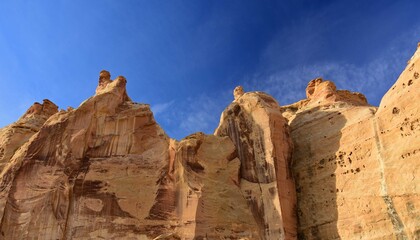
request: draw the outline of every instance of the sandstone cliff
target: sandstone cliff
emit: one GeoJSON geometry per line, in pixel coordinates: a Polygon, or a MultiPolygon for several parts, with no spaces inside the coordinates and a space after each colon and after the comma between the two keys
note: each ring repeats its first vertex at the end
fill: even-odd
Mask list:
{"type": "Polygon", "coordinates": [[[368,105],[363,95],[346,91],[337,91],[333,83],[318,78],[308,83],[306,99],[291,105],[283,107],[283,115],[288,118],[294,145],[293,160],[293,174],[296,184],[299,226],[298,230],[300,239],[420,239],[420,227],[419,166],[420,140],[419,135],[420,127],[419,122],[420,114],[417,102],[420,96],[418,90],[420,66],[417,49],[415,56],[409,61],[408,65],[395,84],[386,94],[378,108],[368,105]]]}
{"type": "Polygon", "coordinates": [[[214,134],[220,136],[229,136],[235,145],[238,156],[241,163],[240,176],[240,187],[259,225],[260,235],[267,239],[291,239],[296,238],[296,199],[295,188],[290,167],[293,148],[287,123],[285,119],[281,114],[280,107],[274,98],[262,92],[255,92],[243,93],[242,88],[236,88],[234,92],[235,100],[222,114],[220,123],[214,134]]]}
{"type": "Polygon", "coordinates": [[[271,239],[420,239],[419,155],[420,151],[420,113],[416,103],[419,97],[420,50],[418,50],[396,83],[384,97],[379,107],[370,106],[362,94],[336,89],[335,83],[318,78],[310,81],[306,90],[307,98],[294,104],[281,107],[273,97],[263,92],[245,92],[240,86],[234,90],[234,100],[221,115],[220,123],[213,136],[198,132],[178,141],[169,138],[156,122],[148,105],[133,102],[125,91],[126,79],[120,75],[113,81],[109,72],[101,71],[95,95],[84,102],[77,108],[59,112],[52,102],[44,100],[43,104],[36,103],[15,123],[0,130],[0,239],[271,239]]]}
{"type": "Polygon", "coordinates": [[[13,155],[15,151],[31,138],[34,134],[38,132],[46,120],[52,115],[58,112],[58,107],[53,103],[47,99],[44,99],[42,104],[35,102],[18,121],[4,128],[0,129],[0,171],[8,163],[10,159],[13,155]]]}
{"type": "Polygon", "coordinates": [[[148,214],[147,209],[153,205],[155,197],[152,193],[156,192],[158,187],[155,183],[159,180],[161,172],[167,165],[169,139],[154,120],[148,105],[138,104],[128,101],[125,88],[126,80],[121,76],[107,85],[105,90],[82,103],[77,109],[58,113],[49,118],[38,133],[18,150],[1,173],[1,185],[0,208],[2,212],[1,235],[3,239],[64,239],[142,236],[136,233],[143,231],[132,226],[140,226],[145,229],[154,227],[154,222],[149,223],[145,218],[148,214]]]}
{"type": "MultiPolygon", "coordinates": [[[[254,239],[263,238],[260,222],[253,214],[241,188],[240,163],[235,146],[229,137],[208,136],[200,133],[192,135],[178,142],[169,138],[156,123],[148,105],[133,103],[126,94],[126,80],[121,76],[112,81],[108,72],[102,70],[95,95],[84,102],[77,108],[59,112],[48,118],[42,127],[34,130],[32,138],[12,147],[6,146],[8,151],[14,151],[7,159],[0,176],[0,193],[1,239],[90,239],[95,238],[130,239],[210,239],[231,238],[254,239]]],[[[11,134],[1,139],[8,143],[15,135],[11,134]]],[[[281,223],[272,221],[270,225],[276,226],[276,231],[281,228],[281,223]]],[[[262,192],[253,193],[253,198],[262,198],[262,192]]],[[[30,110],[21,119],[27,119],[34,111],[30,110]]],[[[271,209],[263,210],[262,214],[268,216],[271,209]]],[[[21,120],[8,127],[4,131],[20,123],[21,120]]]]}

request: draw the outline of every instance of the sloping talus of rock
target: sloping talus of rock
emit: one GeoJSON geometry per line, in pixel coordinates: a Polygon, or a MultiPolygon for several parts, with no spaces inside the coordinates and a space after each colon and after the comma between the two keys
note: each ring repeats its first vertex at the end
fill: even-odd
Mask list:
{"type": "Polygon", "coordinates": [[[291,172],[291,155],[293,147],[286,120],[281,114],[280,108],[276,100],[269,95],[261,92],[254,92],[244,93],[242,87],[237,87],[234,91],[235,100],[222,114],[220,123],[214,134],[220,136],[229,136],[235,144],[238,156],[241,163],[240,180],[240,187],[250,207],[255,219],[259,225],[260,235],[263,239],[296,239],[296,199],[294,183],[291,172]]]}
{"type": "Polygon", "coordinates": [[[296,183],[299,226],[298,230],[300,239],[415,239],[420,237],[420,230],[419,163],[420,146],[419,129],[419,109],[416,103],[420,95],[417,87],[419,67],[418,58],[414,56],[395,84],[384,97],[379,108],[369,106],[363,96],[356,93],[344,92],[346,96],[341,95],[332,82],[315,79],[308,84],[307,93],[308,98],[297,103],[283,107],[283,115],[288,118],[291,129],[291,135],[294,143],[293,162],[293,173],[296,183]],[[335,95],[340,97],[330,98],[335,95]]]}

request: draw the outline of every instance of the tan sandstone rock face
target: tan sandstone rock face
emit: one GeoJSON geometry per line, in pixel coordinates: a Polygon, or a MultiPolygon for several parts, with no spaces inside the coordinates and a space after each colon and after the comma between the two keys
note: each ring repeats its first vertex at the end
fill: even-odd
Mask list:
{"type": "Polygon", "coordinates": [[[387,207],[387,211],[388,215],[391,220],[394,231],[394,235],[398,237],[407,237],[411,239],[420,239],[420,165],[420,110],[419,106],[420,96],[420,48],[418,47],[414,55],[408,63],[406,68],[399,77],[397,81],[385,95],[382,100],[374,119],[374,127],[376,134],[376,146],[378,153],[377,159],[380,167],[381,176],[380,183],[380,193],[387,207]]]}
{"type": "Polygon", "coordinates": [[[309,82],[306,91],[306,96],[309,101],[307,105],[310,106],[315,106],[324,105],[336,102],[343,102],[348,103],[355,106],[362,106],[367,105],[367,101],[364,95],[357,93],[352,92],[345,90],[337,90],[335,84],[330,81],[325,81],[321,78],[317,78],[309,82]]]}
{"type": "Polygon", "coordinates": [[[176,230],[177,234],[188,239],[259,239],[259,227],[248,207],[247,202],[238,186],[239,182],[240,162],[236,155],[235,146],[228,137],[220,137],[196,133],[182,140],[177,145],[174,161],[168,176],[171,180],[162,185],[166,186],[164,193],[172,193],[175,204],[157,202],[156,215],[161,216],[166,213],[173,213],[172,217],[182,224],[176,230]],[[163,208],[173,205],[173,212],[169,212],[163,208]]]}
{"type": "Polygon", "coordinates": [[[235,100],[239,99],[243,94],[244,96],[244,91],[242,86],[238,86],[234,89],[233,93],[234,97],[234,101],[235,100]]]}
{"type": "Polygon", "coordinates": [[[58,112],[58,107],[53,103],[47,99],[45,99],[42,104],[35,102],[18,121],[4,128],[0,129],[0,171],[2,170],[5,164],[7,164],[10,159],[18,148],[19,148],[26,142],[36,133],[38,132],[44,123],[49,117],[58,112]]]}
{"type": "Polygon", "coordinates": [[[0,206],[2,219],[1,224],[2,239],[65,239],[118,238],[147,238],[155,233],[149,229],[164,228],[163,223],[146,219],[155,200],[154,193],[158,190],[157,182],[167,167],[169,139],[155,121],[148,105],[138,104],[128,101],[125,88],[126,80],[120,77],[106,85],[105,89],[83,103],[77,109],[67,112],[61,112],[51,116],[38,133],[18,150],[1,173],[1,185],[0,206]]]}
{"type": "Polygon", "coordinates": [[[273,97],[261,92],[244,92],[242,87],[235,88],[233,101],[222,114],[219,126],[213,135],[196,133],[178,141],[169,138],[156,122],[148,105],[132,102],[125,91],[126,79],[121,76],[112,81],[109,71],[101,71],[95,95],[85,101],[77,108],[58,112],[58,107],[46,99],[42,104],[36,103],[16,122],[0,130],[0,239],[265,239],[420,239],[420,195],[419,191],[420,121],[419,107],[420,49],[410,60],[406,68],[392,88],[387,92],[378,108],[369,105],[362,94],[336,89],[335,83],[318,78],[310,81],[306,90],[307,98],[291,105],[281,107],[273,97]]]}
{"type": "Polygon", "coordinates": [[[296,239],[296,201],[295,188],[291,172],[291,155],[293,148],[287,123],[281,114],[279,105],[275,99],[263,92],[250,92],[240,95],[235,94],[235,100],[222,114],[220,123],[214,134],[220,136],[229,136],[235,144],[239,160],[241,161],[240,182],[240,187],[251,208],[254,217],[259,224],[260,234],[264,239],[296,239]]]}
{"type": "Polygon", "coordinates": [[[420,237],[420,224],[419,169],[420,140],[419,109],[416,103],[420,96],[416,85],[420,69],[416,53],[396,83],[383,98],[379,108],[368,106],[362,95],[355,93],[337,91],[332,83],[317,79],[310,82],[307,89],[307,99],[283,108],[283,115],[288,118],[295,147],[293,154],[293,174],[295,178],[298,203],[299,237],[305,239],[415,239],[420,237]]]}
{"type": "Polygon", "coordinates": [[[106,71],[107,70],[102,70],[100,73],[97,89],[96,87],[96,94],[97,94],[104,90],[108,84],[112,82],[111,80],[111,76],[110,72],[106,71]]]}
{"type": "Polygon", "coordinates": [[[291,143],[286,132],[287,128],[275,100],[260,92],[249,99],[244,96],[241,104],[248,102],[254,106],[248,110],[251,115],[257,106],[264,107],[265,115],[255,121],[252,126],[266,128],[271,120],[275,124],[283,124],[279,131],[260,131],[251,136],[264,138],[263,134],[268,134],[266,139],[258,149],[256,144],[256,156],[242,159],[243,152],[239,152],[229,136],[205,135],[201,133],[194,134],[178,142],[167,137],[155,121],[148,105],[133,103],[127,95],[125,77],[118,77],[111,82],[108,72],[102,71],[96,94],[81,104],[78,108],[57,112],[57,107],[48,101],[42,105],[36,104],[17,122],[46,121],[42,127],[38,124],[31,139],[23,141],[5,161],[0,177],[0,193],[1,239],[95,239],[99,238],[114,239],[277,239],[289,234],[291,224],[281,222],[286,220],[287,204],[292,204],[293,191],[280,189],[276,186],[286,180],[286,165],[276,165],[276,158],[289,159],[291,143]],[[259,164],[267,164],[266,169],[262,166],[241,173],[241,164],[252,166],[259,164]],[[283,147],[277,148],[271,143],[271,139],[278,142],[287,141],[283,147]],[[277,179],[275,174],[284,174],[282,178],[277,179]],[[283,202],[280,206],[279,195],[283,202]]]}

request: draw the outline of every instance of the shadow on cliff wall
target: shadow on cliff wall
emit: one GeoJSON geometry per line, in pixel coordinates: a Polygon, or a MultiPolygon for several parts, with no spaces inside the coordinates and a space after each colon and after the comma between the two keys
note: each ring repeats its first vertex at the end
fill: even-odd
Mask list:
{"type": "MultiPolygon", "coordinates": [[[[198,201],[195,218],[196,225],[195,227],[194,240],[217,239],[223,239],[227,238],[238,239],[242,237],[254,239],[260,235],[258,239],[267,240],[276,240],[283,235],[282,216],[276,211],[274,211],[275,206],[274,201],[278,199],[277,190],[272,187],[266,191],[262,191],[268,187],[262,187],[258,182],[251,182],[255,184],[253,190],[257,189],[261,192],[254,192],[252,196],[251,189],[239,189],[247,203],[249,210],[253,217],[255,222],[246,222],[245,219],[233,219],[230,217],[225,219],[226,223],[220,222],[216,224],[209,224],[208,219],[220,213],[212,213],[212,211],[220,211],[231,216],[237,215],[236,211],[238,211],[234,205],[224,206],[220,209],[214,209],[215,203],[210,203],[211,199],[207,196],[216,190],[211,185],[203,184],[201,191],[201,195],[198,201]],[[251,229],[244,228],[243,224],[258,227],[258,235],[251,229]],[[269,196],[271,199],[262,199],[269,196]],[[267,195],[262,195],[265,193],[270,193],[267,195]],[[275,222],[270,222],[274,220],[278,220],[275,222]]],[[[272,164],[266,163],[265,167],[268,169],[275,169],[272,164]]],[[[232,184],[232,188],[240,187],[232,184]]],[[[260,183],[264,185],[269,183],[260,183]]]]}
{"type": "MultiPolygon", "coordinates": [[[[274,199],[278,199],[277,190],[272,187],[267,190],[269,183],[276,182],[276,166],[266,161],[264,138],[265,140],[264,131],[258,123],[254,122],[252,116],[245,111],[237,104],[232,104],[224,111],[227,111],[227,125],[216,135],[221,136],[229,136],[236,148],[237,155],[231,158],[238,157],[241,163],[239,174],[240,179],[248,181],[254,187],[246,187],[241,189],[242,194],[245,199],[258,227],[260,238],[269,240],[281,238],[284,230],[281,215],[275,209],[274,199]],[[263,194],[266,189],[268,193],[271,199],[267,200],[262,198],[263,194]]],[[[241,223],[244,219],[238,219],[230,224],[232,226],[224,226],[225,229],[217,229],[216,225],[212,230],[206,223],[206,198],[205,196],[207,188],[211,188],[211,186],[203,186],[202,191],[202,195],[199,200],[196,213],[196,220],[195,239],[211,239],[217,235],[213,235],[216,231],[225,232],[230,232],[237,237],[241,234],[233,232],[234,224],[241,223]],[[206,232],[209,230],[213,232],[206,232]]],[[[229,210],[224,210],[227,214],[230,211],[235,215],[235,206],[231,206],[229,210]]],[[[251,228],[248,233],[244,232],[244,238],[246,234],[250,234],[251,228]]]]}
{"type": "Polygon", "coordinates": [[[321,111],[320,107],[317,107],[297,114],[290,124],[291,128],[291,133],[294,144],[293,161],[293,174],[295,179],[297,195],[298,231],[298,239],[325,239],[328,235],[328,239],[340,239],[337,226],[338,215],[337,204],[337,192],[343,190],[336,188],[336,174],[337,165],[344,165],[344,155],[339,151],[340,147],[341,131],[345,125],[347,119],[338,111],[321,111]]]}

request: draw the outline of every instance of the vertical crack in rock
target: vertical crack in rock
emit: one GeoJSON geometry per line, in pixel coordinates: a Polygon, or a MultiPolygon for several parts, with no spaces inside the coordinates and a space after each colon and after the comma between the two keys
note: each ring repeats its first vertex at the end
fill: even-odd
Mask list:
{"type": "Polygon", "coordinates": [[[387,212],[394,228],[397,239],[405,240],[408,239],[407,235],[405,232],[404,225],[394,206],[392,199],[388,194],[387,185],[385,177],[385,173],[384,160],[382,154],[382,146],[380,138],[378,132],[379,132],[379,128],[376,117],[373,115],[372,122],[374,131],[375,145],[377,149],[378,153],[377,159],[379,163],[380,177],[380,190],[381,196],[387,207],[387,212]]]}

